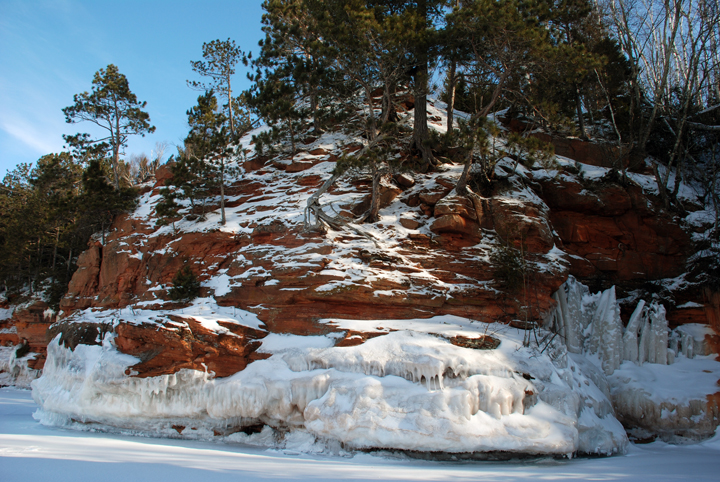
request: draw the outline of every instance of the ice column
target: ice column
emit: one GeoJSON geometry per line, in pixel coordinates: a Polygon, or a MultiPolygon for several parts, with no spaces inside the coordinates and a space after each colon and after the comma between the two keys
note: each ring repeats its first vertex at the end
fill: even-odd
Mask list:
{"type": "Polygon", "coordinates": [[[616,300],[615,286],[614,286],[602,293],[597,310],[594,315],[592,321],[592,333],[590,343],[591,349],[599,354],[602,362],[602,368],[606,375],[610,375],[620,366],[623,356],[623,326],[620,317],[619,307],[616,300]]]}
{"type": "MultiPolygon", "coordinates": [[[[645,362],[664,364],[672,364],[674,356],[669,355],[668,345],[669,333],[665,309],[659,302],[653,302],[648,306],[644,300],[640,300],[629,321],[624,329],[614,286],[600,294],[589,296],[589,289],[570,276],[562,288],[552,296],[558,303],[557,308],[552,318],[553,324],[551,328],[564,337],[569,352],[580,353],[585,350],[599,355],[604,373],[609,376],[625,360],[641,364],[645,362]]],[[[684,353],[693,351],[686,337],[680,337],[684,353]]]]}
{"type": "Polygon", "coordinates": [[[563,335],[569,352],[574,353],[582,353],[583,344],[582,333],[590,321],[589,316],[584,313],[583,306],[583,298],[589,291],[587,287],[580,283],[570,276],[560,289],[552,297],[559,303],[554,314],[554,326],[555,332],[563,335]]]}
{"type": "Polygon", "coordinates": [[[645,300],[640,300],[630,319],[623,335],[623,344],[624,360],[628,360],[637,363],[639,355],[638,338],[638,334],[641,326],[644,325],[647,315],[645,308],[645,300]]]}
{"type": "Polygon", "coordinates": [[[668,347],[668,325],[666,317],[666,311],[663,305],[653,301],[650,306],[649,311],[650,326],[653,333],[653,337],[654,345],[650,348],[654,353],[655,363],[662,364],[668,364],[668,359],[667,355],[668,347]]]}

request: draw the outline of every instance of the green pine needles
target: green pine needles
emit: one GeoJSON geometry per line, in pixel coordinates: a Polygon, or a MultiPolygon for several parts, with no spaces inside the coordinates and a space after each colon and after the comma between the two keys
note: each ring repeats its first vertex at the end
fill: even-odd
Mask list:
{"type": "Polygon", "coordinates": [[[192,301],[200,295],[200,283],[194,273],[188,265],[184,265],[176,274],[172,281],[173,285],[168,292],[170,299],[177,302],[188,302],[192,301]]]}

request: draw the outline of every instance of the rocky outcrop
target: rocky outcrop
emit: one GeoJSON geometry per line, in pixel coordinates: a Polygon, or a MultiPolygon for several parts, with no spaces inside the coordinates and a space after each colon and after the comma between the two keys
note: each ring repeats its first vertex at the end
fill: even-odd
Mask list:
{"type": "Polygon", "coordinates": [[[48,341],[47,329],[56,321],[56,315],[44,301],[35,301],[15,309],[11,318],[0,322],[0,345],[22,345],[24,353],[31,353],[35,355],[28,362],[29,368],[39,370],[43,368],[46,357],[46,348],[48,341]]]}
{"type": "MultiPolygon", "coordinates": [[[[460,166],[435,175],[400,175],[381,185],[381,208],[398,211],[398,206],[405,206],[395,225],[386,225],[392,250],[377,246],[362,247],[371,238],[348,232],[330,238],[320,233],[306,232],[297,221],[286,222],[280,212],[283,196],[309,195],[322,181],[328,165],[343,151],[309,145],[307,150],[291,160],[313,163],[313,167],[297,172],[282,158],[263,161],[264,168],[229,186],[227,206],[238,214],[238,227],[232,230],[185,231],[159,230],[153,225],[152,210],[146,219],[130,216],[117,218],[104,246],[96,244],[83,253],[61,309],[67,314],[90,307],[113,309],[140,304],[159,307],[167,306],[167,291],[176,272],[187,263],[206,285],[203,294],[214,295],[219,304],[255,311],[271,331],[302,334],[318,333],[317,319],[332,317],[375,319],[427,317],[431,314],[453,314],[485,321],[510,320],[519,313],[515,297],[499,296],[487,248],[482,248],[483,233],[495,233],[501,242],[520,243],[528,259],[553,269],[539,268],[534,275],[532,316],[538,318],[555,306],[551,296],[569,273],[596,286],[615,284],[628,291],[651,279],[671,278],[683,272],[692,241],[673,218],[659,209],[637,184],[603,180],[588,181],[568,170],[561,176],[531,176],[522,181],[533,189],[519,196],[506,186],[489,198],[458,196],[454,190],[460,166]],[[554,246],[565,252],[560,263],[546,264],[554,246]],[[220,277],[226,285],[219,289],[212,280],[220,277]],[[273,181],[268,181],[264,171],[275,171],[273,181]],[[358,270],[358,278],[349,279],[351,271],[358,270]]],[[[333,197],[351,200],[336,208],[341,215],[352,217],[366,211],[370,201],[368,180],[361,178],[338,184],[330,190],[333,197]]],[[[148,206],[168,177],[160,174],[160,180],[146,197],[148,206]]],[[[671,309],[671,323],[682,323],[682,316],[673,318],[671,309]]]]}
{"type": "Polygon", "coordinates": [[[117,335],[114,341],[119,351],[140,358],[140,363],[127,368],[127,374],[142,378],[175,373],[182,369],[188,369],[211,372],[215,377],[226,377],[243,370],[251,361],[266,358],[270,355],[255,353],[260,344],[257,340],[267,335],[267,332],[256,330],[238,325],[222,324],[228,331],[222,334],[208,329],[192,318],[172,316],[169,321],[160,326],[143,324],[139,325],[124,323],[114,328],[117,335]]]}
{"type": "Polygon", "coordinates": [[[11,385],[28,388],[32,380],[40,376],[47,357],[48,329],[56,319],[55,314],[45,302],[35,299],[11,308],[7,303],[0,307],[0,315],[5,319],[0,319],[0,386],[11,385]]]}

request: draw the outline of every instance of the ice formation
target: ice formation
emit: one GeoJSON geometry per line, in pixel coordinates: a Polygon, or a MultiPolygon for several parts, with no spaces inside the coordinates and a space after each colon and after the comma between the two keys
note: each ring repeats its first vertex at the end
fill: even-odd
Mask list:
{"type": "Polygon", "coordinates": [[[593,295],[587,287],[570,277],[554,296],[558,303],[555,311],[546,322],[546,326],[560,335],[575,358],[598,387],[607,387],[607,395],[612,400],[616,415],[631,432],[642,438],[659,435],[668,440],[675,440],[678,436],[695,439],[710,437],[719,423],[706,398],[718,391],[716,383],[720,370],[720,363],[710,358],[704,336],[713,332],[705,325],[682,325],[670,333],[664,307],[656,301],[648,303],[640,299],[625,328],[620,319],[614,287],[593,295]],[[594,372],[590,367],[594,362],[603,371],[594,372]]]}
{"type": "Polygon", "coordinates": [[[386,448],[431,452],[469,452],[502,451],[525,453],[570,454],[576,452],[609,454],[624,451],[628,439],[616,418],[606,392],[596,386],[557,339],[543,351],[522,345],[522,334],[501,325],[493,327],[502,342],[496,350],[475,350],[451,345],[447,336],[479,336],[482,328],[458,317],[442,317],[427,326],[435,326],[436,332],[403,329],[384,333],[356,347],[334,347],[332,337],[315,337],[308,343],[291,335],[270,335],[263,349],[273,356],[250,364],[246,369],[222,380],[198,371],[182,370],[174,374],[150,378],[127,377],[125,370],[139,360],[118,352],[109,333],[98,346],[78,345],[74,351],[61,345],[58,337],[48,345],[48,357],[42,377],[33,383],[33,397],[41,408],[37,416],[45,423],[66,425],[78,422],[177,436],[172,427],[185,427],[181,436],[209,436],[236,431],[241,427],[262,424],[290,433],[306,432],[318,440],[339,442],[349,448],[386,448]]]}
{"type": "Polygon", "coordinates": [[[40,376],[41,370],[32,369],[28,366],[28,362],[36,357],[37,353],[29,353],[19,358],[17,356],[17,351],[22,345],[14,346],[0,346],[0,386],[15,386],[21,388],[29,388],[32,381],[40,376]]]}
{"type": "MultiPolygon", "coordinates": [[[[585,351],[598,355],[605,375],[612,375],[624,360],[642,364],[646,362],[664,364],[671,364],[677,351],[669,349],[669,332],[665,308],[655,300],[648,305],[644,300],[640,300],[625,329],[620,316],[620,310],[614,286],[598,294],[591,295],[588,288],[570,276],[564,285],[553,296],[558,303],[557,308],[546,323],[548,328],[562,335],[570,353],[581,353],[585,351]]],[[[689,346],[688,337],[685,342],[677,346],[689,346]]]]}

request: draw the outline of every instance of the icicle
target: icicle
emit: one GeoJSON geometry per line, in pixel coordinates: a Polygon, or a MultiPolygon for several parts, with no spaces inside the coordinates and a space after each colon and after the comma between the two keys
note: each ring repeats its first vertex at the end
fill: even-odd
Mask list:
{"type": "Polygon", "coordinates": [[[694,340],[692,336],[688,333],[684,332],[680,332],[680,339],[681,351],[684,356],[690,359],[694,358],[695,353],[694,352],[694,340]]]}
{"type": "Polygon", "coordinates": [[[680,337],[677,331],[673,330],[670,335],[669,342],[669,350],[673,350],[673,358],[677,357],[680,352],[680,337]]]}
{"type": "Polygon", "coordinates": [[[566,321],[574,334],[576,340],[575,343],[581,352],[584,344],[583,333],[589,325],[592,318],[592,314],[589,310],[585,310],[583,303],[585,296],[589,294],[589,288],[578,282],[571,275],[566,283],[566,294],[567,312],[566,321]]]}
{"type": "Polygon", "coordinates": [[[638,332],[644,318],[645,300],[640,300],[636,308],[631,316],[624,334],[623,335],[623,359],[637,363],[639,358],[638,336],[638,332]]]}
{"type": "Polygon", "coordinates": [[[653,335],[653,344],[649,349],[654,352],[654,362],[660,364],[667,364],[668,334],[668,326],[666,316],[666,312],[664,306],[658,303],[654,302],[650,305],[649,313],[649,317],[651,321],[651,328],[653,335]]]}
{"type": "Polygon", "coordinates": [[[558,307],[556,311],[556,332],[563,335],[569,352],[574,353],[580,353],[582,350],[582,344],[580,340],[580,332],[579,325],[582,323],[577,318],[577,313],[571,313],[568,304],[568,297],[566,292],[572,289],[571,283],[574,283],[574,279],[569,279],[562,288],[557,291],[553,297],[558,303],[558,307]]]}
{"type": "Polygon", "coordinates": [[[553,318],[553,323],[551,329],[556,333],[562,334],[564,336],[565,327],[564,316],[566,312],[566,306],[564,292],[564,286],[560,286],[562,287],[552,295],[553,299],[557,302],[557,306],[553,318]]]}
{"type": "Polygon", "coordinates": [[[601,299],[598,304],[598,308],[592,320],[592,333],[590,346],[592,351],[597,352],[600,356],[602,363],[602,368],[606,375],[611,375],[615,369],[619,367],[623,358],[623,346],[622,323],[620,319],[619,307],[616,301],[615,288],[614,286],[602,293],[601,299]]]}
{"type": "Polygon", "coordinates": [[[649,348],[651,340],[650,341],[651,335],[650,324],[649,319],[645,318],[642,328],[638,349],[639,353],[638,358],[638,363],[641,365],[647,361],[649,361],[648,356],[649,348]]]}

